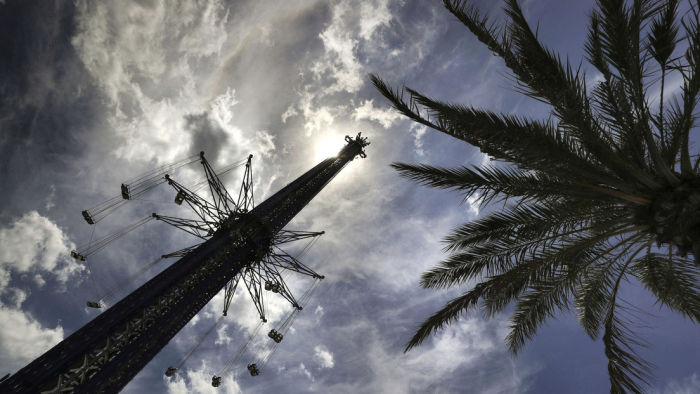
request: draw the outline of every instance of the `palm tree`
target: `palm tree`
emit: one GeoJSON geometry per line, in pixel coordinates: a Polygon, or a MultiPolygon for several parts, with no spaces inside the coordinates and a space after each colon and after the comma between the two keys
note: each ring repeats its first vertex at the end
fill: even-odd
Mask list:
{"type": "Polygon", "coordinates": [[[474,145],[497,161],[496,166],[444,168],[421,164],[392,163],[400,175],[423,185],[459,191],[466,198],[479,197],[482,204],[505,201],[501,210],[456,228],[444,239],[449,257],[421,276],[423,288],[442,289],[472,282],[477,284],[425,320],[405,348],[406,352],[472,310],[481,310],[490,317],[514,304],[506,343],[515,355],[551,316],[574,310],[585,332],[595,341],[602,333],[612,393],[639,392],[651,382],[653,365],[639,357],[634,347],[647,344],[635,333],[637,309],[619,298],[621,284],[638,280],[663,305],[696,323],[700,320],[700,161],[689,154],[689,131],[696,126],[696,112],[700,91],[700,6],[692,4],[686,16],[678,18],[678,1],[627,0],[597,0],[598,10],[592,12],[585,50],[587,59],[603,77],[588,94],[584,72],[541,44],[525,19],[517,0],[506,0],[504,10],[509,20],[504,24],[492,23],[466,0],[442,0],[446,8],[507,65],[521,93],[550,105],[554,121],[545,121],[487,111],[435,100],[406,87],[395,90],[374,74],[371,81],[399,112],[414,121],[474,145]],[[664,82],[670,72],[682,75],[679,98],[663,101],[664,82]],[[661,86],[660,98],[650,98],[649,87],[661,86]],[[688,44],[681,56],[674,57],[677,42],[688,44]]]}

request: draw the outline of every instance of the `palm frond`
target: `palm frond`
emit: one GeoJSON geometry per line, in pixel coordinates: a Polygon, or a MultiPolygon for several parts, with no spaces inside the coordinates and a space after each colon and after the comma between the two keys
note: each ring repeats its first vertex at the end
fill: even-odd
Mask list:
{"type": "Polygon", "coordinates": [[[493,53],[503,58],[507,66],[511,69],[520,69],[519,59],[511,50],[511,43],[504,29],[496,23],[488,24],[488,15],[482,16],[479,10],[472,4],[468,4],[470,0],[443,0],[443,4],[449,12],[450,12],[474,34],[480,42],[484,43],[493,53]]]}
{"type": "Polygon", "coordinates": [[[700,46],[700,5],[693,7],[691,16],[687,21],[683,19],[682,24],[688,36],[688,46],[684,57],[689,69],[677,68],[682,73],[684,81],[682,88],[683,110],[682,121],[680,127],[678,139],[676,140],[672,151],[676,152],[680,149],[681,163],[681,174],[688,176],[692,175],[692,165],[690,161],[689,144],[689,133],[691,128],[695,125],[697,118],[695,114],[695,109],[697,105],[700,92],[700,46]]]}
{"type": "Polygon", "coordinates": [[[577,275],[580,271],[567,264],[567,269],[555,276],[551,280],[539,282],[531,287],[529,291],[521,297],[515,308],[514,312],[510,319],[509,332],[506,337],[505,341],[513,355],[517,354],[527,341],[533,339],[540,327],[549,319],[555,317],[558,312],[569,310],[570,306],[569,298],[577,281],[577,275]]]}
{"type": "Polygon", "coordinates": [[[678,35],[680,26],[677,22],[677,15],[679,0],[668,0],[661,11],[657,18],[653,18],[647,40],[649,49],[651,55],[659,64],[663,68],[665,68],[675,49],[678,39],[678,35]]]}
{"type": "Polygon", "coordinates": [[[622,394],[629,392],[643,394],[642,384],[649,385],[652,378],[653,364],[643,360],[632,346],[647,346],[631,328],[635,323],[630,319],[623,319],[618,310],[623,309],[623,312],[629,312],[619,305],[617,300],[621,281],[625,276],[627,267],[638,253],[648,246],[643,244],[639,249],[632,253],[627,262],[618,269],[616,281],[607,294],[607,312],[603,324],[605,328],[604,334],[602,339],[605,346],[605,353],[608,360],[608,372],[611,385],[611,393],[622,394]]]}
{"type": "MultiPolygon", "coordinates": [[[[405,352],[418,345],[431,333],[439,331],[446,325],[456,321],[470,310],[478,306],[488,315],[492,315],[502,310],[511,302],[521,296],[528,287],[534,284],[538,286],[553,279],[567,261],[594,261],[596,256],[604,252],[600,247],[607,239],[604,235],[596,237],[580,237],[565,245],[557,245],[534,254],[531,259],[522,260],[510,270],[499,275],[491,276],[485,281],[479,283],[470,291],[458,298],[447,303],[445,307],[423,322],[414,336],[406,345],[405,352]]],[[[633,244],[631,238],[628,243],[633,244]]]]}
{"type": "Polygon", "coordinates": [[[613,201],[618,199],[600,190],[580,188],[569,182],[557,180],[544,174],[518,170],[512,167],[498,167],[468,168],[463,166],[451,169],[421,164],[392,163],[391,167],[398,171],[401,176],[422,185],[442,189],[452,189],[465,197],[463,201],[478,194],[480,205],[486,205],[499,195],[517,198],[521,196],[526,202],[530,199],[541,199],[563,197],[583,199],[597,199],[613,201]]]}
{"type": "Polygon", "coordinates": [[[576,304],[579,322],[586,333],[592,339],[597,339],[603,324],[605,314],[609,305],[610,293],[610,289],[613,285],[613,278],[619,268],[615,263],[618,259],[623,258],[628,254],[629,250],[637,244],[636,242],[647,237],[645,234],[635,234],[628,240],[623,240],[615,244],[608,252],[618,249],[615,256],[611,256],[592,265],[586,274],[580,279],[582,283],[577,291],[576,298],[576,304]]]}
{"type": "Polygon", "coordinates": [[[650,385],[653,378],[652,373],[655,366],[649,362],[643,360],[632,346],[640,346],[645,347],[646,343],[639,338],[630,328],[635,322],[629,319],[623,319],[620,314],[621,305],[615,304],[609,310],[605,322],[605,331],[602,339],[605,346],[605,353],[608,360],[608,372],[611,385],[611,393],[624,394],[629,392],[642,394],[646,393],[641,384],[650,385]]]}
{"type": "Polygon", "coordinates": [[[495,212],[485,217],[468,222],[452,230],[442,241],[447,245],[442,251],[453,252],[483,243],[511,237],[523,237],[529,239],[549,236],[553,233],[566,233],[579,229],[592,229],[595,223],[605,223],[609,221],[629,217],[628,207],[611,204],[591,204],[590,200],[582,199],[551,199],[545,204],[531,204],[523,203],[506,205],[503,210],[495,212]]]}
{"type": "Polygon", "coordinates": [[[553,275],[551,279],[538,281],[527,294],[523,295],[517,304],[511,319],[510,331],[505,340],[514,355],[523,347],[526,341],[533,338],[537,331],[549,318],[553,318],[558,311],[569,311],[570,307],[569,298],[577,293],[581,280],[581,276],[585,277],[591,266],[600,266],[602,261],[609,267],[630,248],[634,246],[640,237],[632,236],[613,245],[608,245],[607,240],[600,242],[592,247],[569,256],[562,268],[553,275]],[[613,253],[622,247],[622,252],[613,253]]]}
{"type": "MultiPolygon", "coordinates": [[[[575,234],[569,237],[565,237],[557,243],[543,249],[535,251],[532,257],[528,256],[521,259],[513,269],[500,275],[489,278],[487,282],[493,282],[494,290],[488,292],[484,299],[483,311],[488,316],[493,316],[500,312],[511,302],[517,299],[527,288],[536,284],[546,283],[551,281],[557,270],[571,262],[575,266],[584,265],[586,261],[592,261],[596,259],[605,258],[605,254],[609,252],[610,248],[606,248],[608,237],[607,233],[603,235],[594,236],[590,234],[575,234]]],[[[621,245],[628,244],[633,247],[635,236],[621,240],[621,245]]],[[[612,232],[612,234],[623,234],[635,231],[628,228],[612,232]]]]}
{"type": "Polygon", "coordinates": [[[519,60],[520,68],[513,70],[521,84],[528,92],[530,96],[542,99],[551,106],[566,132],[571,134],[585,147],[587,152],[594,154],[598,160],[604,162],[614,155],[610,155],[613,151],[613,142],[607,134],[603,133],[592,115],[585,87],[585,81],[580,72],[580,68],[574,72],[572,67],[568,62],[563,66],[561,59],[551,51],[541,45],[525,18],[521,8],[516,0],[507,0],[505,8],[506,13],[512,23],[508,23],[508,35],[512,40],[515,54],[519,60]]]}
{"type": "MultiPolygon", "coordinates": [[[[629,164],[621,160],[615,149],[617,145],[607,132],[598,124],[591,111],[591,107],[585,92],[585,81],[578,71],[574,73],[570,64],[563,66],[561,60],[553,53],[542,46],[530,28],[516,0],[507,0],[505,10],[511,21],[509,34],[514,44],[515,52],[523,68],[527,73],[519,74],[514,70],[520,82],[528,85],[532,90],[531,94],[545,99],[551,106],[567,132],[572,134],[586,149],[588,153],[596,157],[597,161],[618,172],[632,172],[641,175],[638,171],[631,170],[629,164]]],[[[631,21],[636,30],[632,30],[638,33],[640,23],[655,12],[649,7],[649,1],[635,1],[634,11],[640,13],[636,18],[633,14],[631,21]]],[[[633,69],[632,73],[641,81],[643,70],[633,69]]],[[[646,140],[647,144],[652,151],[657,148],[652,140],[646,140]]],[[[641,95],[642,100],[638,104],[639,109],[646,109],[646,104],[641,95]]],[[[660,153],[656,152],[654,156],[657,163],[662,163],[660,153]]],[[[639,50],[630,53],[630,57],[636,53],[637,64],[639,64],[639,50]]],[[[666,169],[669,176],[673,175],[666,169]]]]}
{"type": "Polygon", "coordinates": [[[668,307],[695,322],[700,322],[700,281],[700,269],[687,259],[678,258],[674,259],[672,255],[665,256],[654,253],[650,253],[637,260],[632,267],[632,272],[640,281],[657,299],[660,304],[668,307]]]}
{"type": "Polygon", "coordinates": [[[635,118],[632,106],[621,82],[616,79],[600,81],[592,91],[593,105],[598,111],[601,120],[602,126],[611,129],[615,134],[615,139],[619,147],[619,152],[633,162],[639,168],[647,169],[645,158],[645,148],[644,141],[639,124],[639,120],[635,118]]]}
{"type": "MultiPolygon", "coordinates": [[[[379,91],[391,101],[394,107],[402,113],[413,120],[476,146],[483,152],[499,160],[510,162],[525,170],[536,170],[571,181],[576,180],[584,180],[594,184],[606,184],[617,188],[627,193],[632,193],[626,183],[612,175],[610,171],[591,161],[586,151],[576,140],[549,124],[513,116],[478,110],[464,106],[440,102],[429,98],[408,88],[404,88],[410,95],[410,101],[403,100],[403,90],[394,90],[378,77],[371,75],[371,79],[379,91]],[[422,116],[419,106],[427,108],[428,112],[422,116]]],[[[620,169],[619,160],[613,159],[613,167],[621,174],[650,187],[659,187],[651,178],[639,169],[624,165],[620,169]]]]}
{"type": "Polygon", "coordinates": [[[677,185],[679,181],[663,159],[660,149],[654,140],[650,125],[651,116],[646,98],[646,91],[644,87],[645,63],[642,59],[641,54],[640,36],[644,23],[662,9],[651,0],[637,0],[628,8],[625,0],[606,0],[599,1],[600,15],[600,43],[602,52],[605,58],[619,73],[619,80],[624,86],[635,116],[639,121],[645,143],[655,170],[671,183],[677,185]]]}
{"type": "Polygon", "coordinates": [[[661,82],[658,118],[655,123],[659,131],[660,143],[662,152],[667,164],[673,164],[668,161],[667,147],[667,139],[665,133],[664,104],[664,92],[666,72],[672,55],[678,42],[678,34],[680,26],[676,21],[679,0],[668,0],[665,6],[661,11],[657,18],[653,19],[647,39],[649,53],[657,62],[661,69],[661,82]]]}
{"type": "Polygon", "coordinates": [[[544,260],[548,261],[556,257],[557,261],[561,259],[561,254],[575,252],[581,247],[602,239],[606,239],[606,235],[597,237],[593,236],[597,231],[605,234],[623,231],[630,228],[629,222],[612,219],[604,223],[599,223],[593,226],[575,229],[568,232],[558,232],[555,227],[548,229],[546,235],[529,237],[522,235],[515,237],[506,237],[488,242],[483,242],[467,251],[453,254],[433,268],[423,274],[421,278],[421,285],[425,288],[444,288],[464,283],[472,279],[488,276],[500,275],[531,259],[544,260]]]}
{"type": "MultiPolygon", "coordinates": [[[[476,146],[483,152],[499,160],[511,162],[525,169],[546,169],[537,167],[538,163],[547,165],[547,169],[551,171],[551,164],[544,160],[543,155],[558,158],[563,163],[569,163],[578,169],[583,168],[594,174],[601,171],[586,160],[585,153],[572,139],[562,135],[550,124],[466,107],[458,105],[453,105],[433,100],[410,89],[405,89],[410,95],[410,100],[404,100],[404,89],[395,90],[385,82],[374,75],[369,75],[375,86],[399,112],[415,121],[476,146]],[[419,105],[429,109],[428,113],[422,115],[419,105]]],[[[571,171],[566,165],[561,164],[558,170],[571,171]]]]}
{"type": "Polygon", "coordinates": [[[429,336],[443,329],[445,325],[449,325],[458,320],[464,314],[478,305],[478,301],[481,297],[483,292],[486,288],[486,283],[476,285],[473,289],[446,303],[444,307],[433,314],[420,325],[414,335],[405,346],[404,353],[419,345],[429,336]]]}

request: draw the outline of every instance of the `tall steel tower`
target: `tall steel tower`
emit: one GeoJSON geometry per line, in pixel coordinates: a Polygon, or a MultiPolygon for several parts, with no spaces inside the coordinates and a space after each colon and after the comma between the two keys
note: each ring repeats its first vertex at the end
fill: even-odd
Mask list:
{"type": "MultiPolygon", "coordinates": [[[[326,159],[253,209],[246,211],[251,195],[247,189],[252,184],[245,181],[236,204],[212,171],[206,166],[209,183],[215,203],[197,201],[197,197],[170,179],[165,179],[178,190],[177,202],[186,202],[201,210],[210,210],[210,216],[202,214],[202,218],[228,213],[221,220],[204,226],[194,223],[186,223],[153,214],[156,219],[208,232],[209,237],[198,246],[181,251],[181,258],[159,274],[25,367],[0,383],[0,393],[119,393],[218,292],[226,288],[228,304],[235,288],[234,279],[259,265],[270,252],[275,244],[293,238],[302,238],[309,235],[281,230],[356,156],[365,157],[363,148],[369,144],[359,133],[356,138],[345,137],[347,144],[337,156],[326,159]],[[225,208],[227,201],[233,202],[234,209],[225,208]]],[[[288,258],[289,267],[302,271],[305,267],[288,258]]],[[[87,211],[84,215],[88,223],[93,219],[87,211]]],[[[130,191],[123,187],[126,199],[130,191]]],[[[76,253],[75,258],[83,257],[76,253]]]]}

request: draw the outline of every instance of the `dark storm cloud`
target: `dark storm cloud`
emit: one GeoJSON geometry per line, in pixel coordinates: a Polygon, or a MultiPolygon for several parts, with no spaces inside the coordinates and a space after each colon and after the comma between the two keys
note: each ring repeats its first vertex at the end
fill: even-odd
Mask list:
{"type": "MultiPolygon", "coordinates": [[[[7,220],[10,211],[20,212],[43,205],[37,202],[50,194],[49,184],[52,176],[71,170],[71,161],[81,159],[86,146],[85,136],[98,122],[96,118],[99,106],[96,92],[86,80],[81,62],[77,58],[70,41],[75,31],[73,16],[75,10],[71,1],[42,2],[8,1],[0,7],[0,159],[0,200],[4,202],[0,212],[0,220],[7,220]]],[[[63,192],[59,186],[58,194],[63,192]]]]}

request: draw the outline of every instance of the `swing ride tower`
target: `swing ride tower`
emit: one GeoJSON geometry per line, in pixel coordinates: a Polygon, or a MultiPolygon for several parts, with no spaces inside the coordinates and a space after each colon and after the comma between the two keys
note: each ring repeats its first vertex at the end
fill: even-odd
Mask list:
{"type": "MultiPolygon", "coordinates": [[[[346,137],[347,144],[336,156],[324,160],[260,204],[253,207],[249,156],[246,174],[238,201],[233,200],[209,166],[204,165],[214,204],[203,200],[166,175],[165,180],[178,191],[175,203],[186,202],[202,212],[201,221],[187,222],[154,214],[154,218],[178,227],[205,232],[204,242],[176,253],[180,259],[29,364],[0,383],[0,393],[119,393],[218,292],[225,288],[227,309],[239,278],[248,278],[245,283],[253,298],[264,287],[277,286],[274,290],[289,300],[296,309],[302,309],[280,279],[275,266],[322,278],[286,254],[273,254],[277,244],[321,234],[282,230],[355,156],[366,157],[363,148],[370,143],[359,135],[355,138],[346,137]]],[[[255,302],[263,320],[262,302],[255,302]]],[[[122,187],[125,199],[130,196],[128,188],[122,187]]],[[[280,336],[270,335],[277,343],[280,336]]],[[[86,221],[92,218],[84,213],[86,221]]]]}

